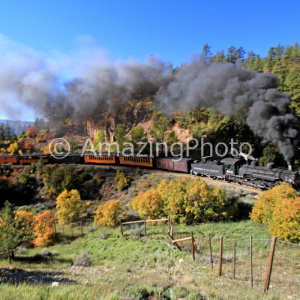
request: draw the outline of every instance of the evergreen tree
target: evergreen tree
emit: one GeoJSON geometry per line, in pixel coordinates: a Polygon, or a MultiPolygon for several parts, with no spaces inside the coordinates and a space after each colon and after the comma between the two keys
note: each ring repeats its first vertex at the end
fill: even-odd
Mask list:
{"type": "Polygon", "coordinates": [[[264,71],[267,71],[272,72],[273,67],[274,63],[275,53],[275,48],[273,47],[271,47],[268,52],[268,56],[264,59],[264,71]]]}
{"type": "Polygon", "coordinates": [[[206,43],[203,48],[200,58],[200,62],[207,65],[211,63],[212,61],[212,56],[211,47],[206,43]]]}
{"type": "Polygon", "coordinates": [[[259,57],[261,56],[257,55],[254,62],[253,69],[258,72],[263,72],[263,60],[259,57]]]}
{"type": "Polygon", "coordinates": [[[134,125],[131,131],[131,141],[133,144],[136,151],[136,152],[140,152],[139,151],[143,145],[137,143],[146,143],[147,141],[147,136],[145,132],[144,133],[144,129],[141,125],[137,125],[135,128],[134,125]]]}
{"type": "Polygon", "coordinates": [[[298,66],[296,66],[290,71],[286,78],[285,83],[285,91],[289,93],[291,96],[292,101],[292,105],[296,110],[298,116],[300,117],[300,67],[298,66]]]}
{"type": "Polygon", "coordinates": [[[228,51],[226,57],[226,61],[230,63],[235,63],[237,59],[236,55],[237,51],[236,53],[237,49],[233,46],[232,45],[229,49],[228,47],[228,51]]]}
{"type": "Polygon", "coordinates": [[[126,135],[126,128],[125,124],[118,124],[115,129],[114,133],[115,135],[115,139],[117,143],[119,146],[119,150],[121,151],[125,148],[124,143],[128,142],[128,139],[126,135]]]}
{"type": "Polygon", "coordinates": [[[153,136],[158,143],[162,143],[164,140],[166,130],[169,128],[170,124],[170,123],[166,116],[160,116],[160,118],[156,121],[153,124],[152,128],[150,132],[151,136],[153,136]]]}
{"type": "Polygon", "coordinates": [[[223,50],[222,49],[219,53],[218,51],[216,55],[214,55],[213,59],[215,63],[219,63],[227,61],[226,60],[225,55],[223,50]]]}
{"type": "Polygon", "coordinates": [[[248,55],[248,57],[245,62],[245,66],[248,68],[250,68],[254,69],[254,64],[256,57],[255,53],[252,50],[248,55]]]}

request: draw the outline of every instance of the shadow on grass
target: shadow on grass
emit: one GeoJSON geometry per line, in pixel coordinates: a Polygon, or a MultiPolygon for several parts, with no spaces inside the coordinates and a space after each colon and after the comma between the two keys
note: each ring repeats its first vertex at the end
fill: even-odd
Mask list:
{"type": "Polygon", "coordinates": [[[71,243],[78,238],[83,237],[80,235],[73,235],[75,236],[64,235],[60,233],[57,233],[55,237],[55,242],[65,244],[69,244],[71,243]]]}
{"type": "Polygon", "coordinates": [[[237,202],[238,207],[239,215],[237,219],[237,221],[245,220],[249,220],[250,218],[249,216],[252,211],[253,205],[249,204],[250,203],[241,202],[237,202]]]}
{"type": "Polygon", "coordinates": [[[58,263],[62,264],[63,263],[67,263],[71,265],[72,265],[73,261],[70,259],[64,259],[51,256],[44,256],[40,254],[35,254],[35,255],[30,257],[28,256],[16,256],[13,260],[13,261],[22,263],[33,264],[39,264],[43,263],[49,264],[47,263],[53,264],[58,263]]]}
{"type": "Polygon", "coordinates": [[[53,272],[31,271],[26,271],[22,269],[12,268],[0,268],[0,283],[20,284],[24,283],[29,284],[52,284],[53,282],[57,282],[61,284],[76,284],[78,283],[74,280],[68,278],[60,277],[65,273],[61,272],[53,272]]]}

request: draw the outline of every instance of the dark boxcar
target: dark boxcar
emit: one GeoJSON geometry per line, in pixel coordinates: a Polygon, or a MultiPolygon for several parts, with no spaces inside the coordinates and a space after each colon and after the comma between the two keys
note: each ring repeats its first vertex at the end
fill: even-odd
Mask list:
{"type": "Polygon", "coordinates": [[[212,163],[192,163],[191,166],[191,174],[199,175],[204,176],[215,178],[219,178],[221,179],[225,178],[224,170],[224,166],[214,162],[210,162],[212,163]]]}
{"type": "Polygon", "coordinates": [[[177,172],[189,173],[193,159],[183,158],[179,161],[178,162],[176,158],[159,157],[161,158],[156,158],[156,168],[170,171],[177,172]]]}
{"type": "Polygon", "coordinates": [[[56,154],[54,158],[54,156],[51,157],[51,161],[54,163],[83,163],[83,158],[80,153],[69,153],[66,157],[66,154],[56,154]]]}
{"type": "Polygon", "coordinates": [[[19,162],[19,156],[17,155],[11,155],[9,156],[0,156],[0,164],[18,164],[19,162]]]}
{"type": "Polygon", "coordinates": [[[120,165],[129,165],[134,166],[149,167],[153,168],[154,166],[154,157],[150,156],[139,156],[135,155],[133,156],[121,156],[119,157],[119,161],[120,165]]]}
{"type": "Polygon", "coordinates": [[[117,163],[117,155],[111,152],[109,156],[108,153],[103,153],[95,155],[93,153],[89,153],[84,155],[84,161],[85,163],[102,164],[109,164],[116,165],[117,163]]]}
{"type": "Polygon", "coordinates": [[[28,164],[37,163],[41,158],[44,162],[45,163],[49,163],[50,161],[50,155],[48,154],[28,154],[26,155],[20,155],[19,158],[20,164],[28,164]]]}

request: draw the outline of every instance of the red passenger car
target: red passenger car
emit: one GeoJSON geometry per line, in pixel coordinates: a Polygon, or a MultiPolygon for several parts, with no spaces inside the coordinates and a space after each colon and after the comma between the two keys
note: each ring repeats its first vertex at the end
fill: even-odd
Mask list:
{"type": "Polygon", "coordinates": [[[19,162],[19,156],[17,155],[10,155],[8,156],[0,156],[0,164],[18,164],[19,162]]]}

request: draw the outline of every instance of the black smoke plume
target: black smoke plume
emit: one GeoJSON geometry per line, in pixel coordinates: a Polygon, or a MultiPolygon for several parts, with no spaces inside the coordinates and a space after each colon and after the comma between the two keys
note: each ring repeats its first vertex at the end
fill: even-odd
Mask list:
{"type": "Polygon", "coordinates": [[[157,94],[157,98],[162,107],[165,111],[184,110],[190,109],[197,106],[214,107],[220,112],[226,115],[244,115],[246,119],[247,123],[254,133],[262,137],[266,140],[277,144],[288,163],[294,157],[295,145],[298,141],[297,119],[290,107],[291,102],[288,94],[277,91],[278,83],[278,78],[270,73],[258,73],[250,69],[244,68],[240,62],[233,64],[226,63],[203,66],[200,62],[195,62],[179,69],[178,73],[170,83],[160,89],[157,94]]]}

